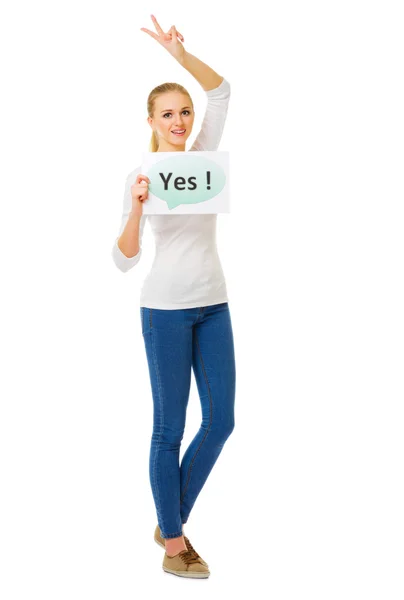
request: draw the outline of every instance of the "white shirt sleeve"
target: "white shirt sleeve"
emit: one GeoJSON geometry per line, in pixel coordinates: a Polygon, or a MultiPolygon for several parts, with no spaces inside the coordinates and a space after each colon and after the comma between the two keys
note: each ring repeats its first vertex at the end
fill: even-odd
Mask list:
{"type": "Polygon", "coordinates": [[[190,150],[201,151],[217,151],[222,135],[227,115],[230,96],[230,84],[224,77],[221,83],[217,88],[206,91],[207,99],[207,104],[203,121],[199,132],[190,150]]]}
{"type": "Polygon", "coordinates": [[[136,176],[140,171],[140,167],[130,173],[127,178],[125,184],[125,189],[123,201],[123,210],[119,232],[112,248],[112,257],[117,268],[124,272],[126,272],[137,264],[141,258],[142,250],[142,238],[147,215],[142,214],[139,224],[139,251],[134,257],[127,257],[120,249],[117,242],[125,227],[132,207],[131,187],[136,180],[136,176]]]}

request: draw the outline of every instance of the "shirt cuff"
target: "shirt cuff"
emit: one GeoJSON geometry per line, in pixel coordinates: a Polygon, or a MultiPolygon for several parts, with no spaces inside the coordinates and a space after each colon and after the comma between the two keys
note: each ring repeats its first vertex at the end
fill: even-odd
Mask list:
{"type": "Polygon", "coordinates": [[[127,257],[121,250],[118,245],[118,238],[116,238],[115,242],[112,249],[112,257],[116,265],[121,271],[125,272],[135,266],[139,261],[141,256],[142,250],[140,249],[136,255],[132,257],[127,257]]]}
{"type": "Polygon", "coordinates": [[[224,93],[227,95],[230,91],[230,83],[224,78],[223,80],[218,87],[215,88],[207,91],[205,91],[206,95],[210,97],[215,96],[220,96],[224,93]]]}

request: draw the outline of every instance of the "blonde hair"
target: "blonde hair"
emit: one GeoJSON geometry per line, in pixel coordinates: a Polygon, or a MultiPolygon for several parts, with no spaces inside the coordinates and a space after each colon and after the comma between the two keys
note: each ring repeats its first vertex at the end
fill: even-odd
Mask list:
{"type": "MultiPolygon", "coordinates": [[[[155,101],[158,96],[167,92],[173,92],[171,91],[179,92],[189,97],[191,107],[193,110],[193,105],[192,100],[187,90],[180,84],[173,82],[167,82],[155,87],[150,93],[147,100],[147,112],[149,117],[153,118],[155,107],[155,101]]],[[[159,146],[157,133],[153,129],[152,135],[149,146],[149,152],[156,152],[159,146]]]]}

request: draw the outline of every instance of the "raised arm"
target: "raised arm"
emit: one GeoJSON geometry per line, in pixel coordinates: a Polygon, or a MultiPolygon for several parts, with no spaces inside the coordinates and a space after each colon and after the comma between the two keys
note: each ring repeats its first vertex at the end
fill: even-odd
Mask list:
{"type": "Polygon", "coordinates": [[[230,83],[210,67],[192,54],[186,51],[181,42],[184,42],[184,37],[173,25],[168,32],[164,32],[155,17],[151,15],[157,33],[145,28],[140,28],[154,39],[170,53],[200,84],[208,96],[208,103],[200,132],[190,150],[204,151],[217,150],[222,134],[226,118],[230,94],[230,83]]]}
{"type": "Polygon", "coordinates": [[[140,173],[140,167],[130,173],[127,178],[125,184],[125,189],[123,201],[123,210],[121,219],[121,223],[118,235],[112,248],[112,257],[117,268],[124,272],[128,271],[138,263],[141,257],[142,251],[142,238],[147,215],[141,215],[140,220],[131,216],[132,203],[131,192],[131,187],[136,180],[137,173],[140,173]],[[126,256],[118,245],[119,238],[128,236],[131,240],[137,237],[138,232],[138,252],[132,256],[126,256]]]}
{"type": "Polygon", "coordinates": [[[201,128],[195,140],[189,151],[214,151],[218,149],[222,135],[227,115],[228,107],[230,96],[230,83],[224,78],[217,88],[206,91],[207,99],[207,104],[201,128]]]}

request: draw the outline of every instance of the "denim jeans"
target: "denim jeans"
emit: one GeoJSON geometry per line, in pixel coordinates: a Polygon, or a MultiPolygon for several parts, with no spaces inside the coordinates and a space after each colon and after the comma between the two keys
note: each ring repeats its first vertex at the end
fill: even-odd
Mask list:
{"type": "Polygon", "coordinates": [[[153,403],[153,427],[151,441],[149,468],[150,482],[162,538],[174,538],[182,535],[182,524],[186,523],[193,506],[235,424],[234,414],[236,379],[235,358],[232,326],[228,302],[203,307],[180,309],[161,309],[140,307],[142,330],[148,363],[153,403]],[[194,373],[201,405],[202,421],[199,429],[179,463],[180,447],[184,432],[192,369],[194,373]]]}

